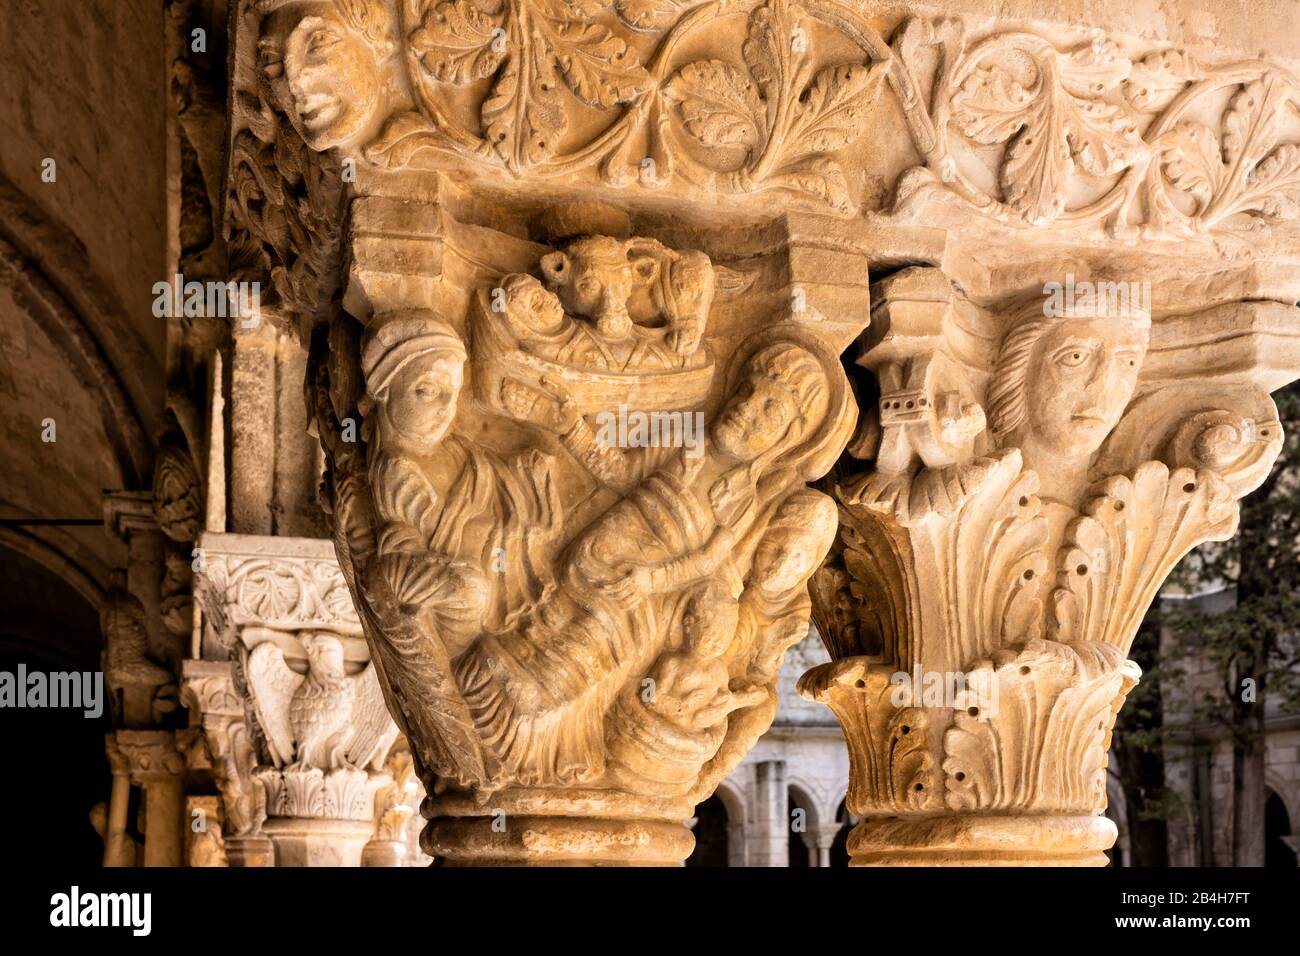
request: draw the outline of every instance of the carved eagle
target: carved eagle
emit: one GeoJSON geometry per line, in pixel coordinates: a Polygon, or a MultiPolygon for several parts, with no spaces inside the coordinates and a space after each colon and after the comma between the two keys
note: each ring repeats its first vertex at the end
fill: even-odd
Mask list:
{"type": "Polygon", "coordinates": [[[370,665],[353,677],[345,675],[343,646],[339,639],[326,633],[301,637],[310,665],[305,676],[288,667],[282,649],[270,640],[258,645],[248,657],[247,674],[258,718],[276,766],[295,769],[380,768],[398,731],[386,708],[375,669],[370,665]]]}

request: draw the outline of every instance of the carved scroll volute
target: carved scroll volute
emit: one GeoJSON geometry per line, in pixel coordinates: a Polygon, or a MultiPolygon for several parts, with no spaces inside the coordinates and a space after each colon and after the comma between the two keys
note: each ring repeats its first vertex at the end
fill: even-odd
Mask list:
{"type": "MultiPolygon", "coordinates": [[[[777,674],[784,651],[808,632],[807,582],[835,538],[836,508],[830,497],[805,486],[828,471],[853,432],[857,411],[837,355],[860,329],[868,306],[865,282],[856,299],[839,286],[833,303],[814,288],[795,308],[781,278],[796,270],[760,267],[743,277],[706,253],[619,232],[617,215],[575,207],[548,217],[547,244],[460,227],[442,210],[443,262],[476,261],[472,270],[440,272],[442,311],[412,307],[339,318],[314,348],[311,399],[330,466],[327,489],[341,564],[353,590],[377,674],[430,794],[424,849],[454,861],[571,859],[674,864],[690,851],[690,835],[680,824],[765,731],[775,712],[777,674]],[[343,430],[352,415],[363,423],[351,442],[343,430]],[[507,815],[504,832],[487,815],[493,806],[507,815]],[[546,839],[528,843],[515,817],[546,839]]],[[[351,280],[370,284],[349,302],[374,302],[374,288],[404,288],[384,278],[381,247],[357,244],[351,280]]],[[[799,246],[805,269],[818,252],[800,223],[787,223],[760,256],[781,263],[799,246]]]]}
{"type": "Polygon", "coordinates": [[[1104,818],[1106,749],[1115,715],[1140,673],[1126,655],[1148,604],[1178,560],[1201,541],[1226,539],[1235,529],[1238,499],[1264,479],[1281,445],[1281,430],[1268,392],[1294,375],[1300,356],[1284,329],[1292,310],[1264,303],[1235,303],[1153,321],[1142,300],[1115,296],[1105,282],[1091,304],[1059,310],[1049,294],[983,310],[963,301],[937,270],[909,270],[881,283],[861,362],[880,382],[878,426],[852,447],[866,467],[839,479],[841,537],[812,588],[817,620],[835,660],[805,675],[800,689],[838,712],[855,759],[848,807],[866,818],[849,842],[857,861],[1102,863],[1114,829],[1104,818]],[[1005,848],[1038,832],[1040,814],[1057,817],[1037,857],[1005,848]]]}

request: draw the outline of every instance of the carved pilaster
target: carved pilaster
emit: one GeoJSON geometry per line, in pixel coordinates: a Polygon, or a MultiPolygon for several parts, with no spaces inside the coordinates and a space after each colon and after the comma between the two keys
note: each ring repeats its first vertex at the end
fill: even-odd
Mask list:
{"type": "Polygon", "coordinates": [[[1129,290],[1060,304],[1051,292],[984,309],[970,302],[936,269],[913,269],[881,282],[859,360],[879,381],[880,399],[852,452],[861,460],[837,476],[842,529],[831,559],[813,583],[818,621],[835,660],[804,675],[801,690],[834,708],[844,726],[853,763],[848,808],[864,818],[848,840],[855,864],[1102,864],[1116,830],[1103,816],[1107,751],[1114,717],[1141,673],[1125,658],[1142,616],[1173,565],[1196,544],[1234,533],[1238,499],[1264,479],[1281,445],[1281,431],[1270,396],[1300,360],[1286,330],[1290,310],[1265,303],[1233,303],[1179,315],[1153,315],[1129,290]]]}

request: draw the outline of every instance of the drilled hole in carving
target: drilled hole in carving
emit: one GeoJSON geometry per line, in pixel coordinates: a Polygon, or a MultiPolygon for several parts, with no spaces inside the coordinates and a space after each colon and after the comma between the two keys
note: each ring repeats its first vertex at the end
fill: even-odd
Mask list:
{"type": "Polygon", "coordinates": [[[1087,565],[1081,564],[1076,567],[1076,572],[1079,576],[1083,576],[1087,574],[1088,570],[1087,565]]]}
{"type": "Polygon", "coordinates": [[[1125,506],[1124,502],[1120,501],[1116,501],[1114,504],[1114,510],[1118,512],[1124,510],[1125,506]]]}
{"type": "Polygon", "coordinates": [[[910,726],[906,725],[902,725],[900,729],[901,733],[905,735],[909,734],[911,730],[910,726]]]}
{"type": "Polygon", "coordinates": [[[1183,490],[1187,493],[1191,493],[1195,491],[1196,487],[1195,483],[1189,482],[1183,486],[1183,490]]]}
{"type": "Polygon", "coordinates": [[[857,689],[865,689],[866,685],[865,680],[860,679],[854,682],[857,689]]]}
{"type": "Polygon", "coordinates": [[[1025,507],[1029,504],[1029,500],[1027,496],[1020,496],[1019,503],[1020,507],[1025,507]]]}
{"type": "Polygon", "coordinates": [[[977,717],[979,714],[979,707],[972,706],[968,708],[967,714],[972,717],[977,717]]]}
{"type": "Polygon", "coordinates": [[[964,781],[966,775],[962,772],[958,772],[955,776],[955,780],[959,782],[964,781]]]}
{"type": "Polygon", "coordinates": [[[924,791],[924,785],[921,783],[916,783],[914,789],[918,792],[924,791]]]}
{"type": "Polygon", "coordinates": [[[1024,580],[1028,581],[1033,579],[1034,575],[1034,571],[1031,569],[1026,569],[1023,573],[1024,580]]]}
{"type": "Polygon", "coordinates": [[[1031,672],[1031,668],[1028,666],[1020,666],[1019,673],[1023,676],[1028,676],[1031,672]]]}

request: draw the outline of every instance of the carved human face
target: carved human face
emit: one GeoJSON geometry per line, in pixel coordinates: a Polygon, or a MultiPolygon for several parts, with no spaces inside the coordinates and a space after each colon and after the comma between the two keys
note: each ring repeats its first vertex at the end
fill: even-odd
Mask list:
{"type": "Polygon", "coordinates": [[[650,256],[635,256],[629,259],[626,243],[607,237],[593,237],[575,242],[564,252],[552,253],[542,258],[541,268],[548,281],[556,291],[566,311],[594,319],[600,335],[612,339],[622,339],[632,333],[633,323],[627,304],[636,292],[650,283],[658,275],[658,262],[650,256]]]}
{"type": "Polygon", "coordinates": [[[555,294],[545,289],[539,281],[532,276],[516,275],[508,278],[503,287],[505,312],[517,335],[524,338],[533,336],[544,337],[556,334],[563,328],[565,319],[563,307],[555,294]]]}
{"type": "Polygon", "coordinates": [[[455,417],[459,393],[463,383],[463,363],[458,356],[443,352],[420,356],[410,361],[394,375],[383,399],[387,424],[404,443],[424,449],[431,449],[444,438],[455,417]]]}
{"type": "Polygon", "coordinates": [[[382,92],[379,65],[366,39],[348,26],[338,15],[322,8],[318,14],[303,17],[288,36],[284,49],[284,72],[307,144],[314,150],[325,150],[351,142],[365,131],[382,92]]]}
{"type": "Polygon", "coordinates": [[[719,593],[707,592],[693,599],[683,617],[683,629],[686,644],[696,656],[708,659],[721,657],[729,648],[734,638],[738,624],[738,607],[737,602],[719,593]]]}
{"type": "Polygon", "coordinates": [[[793,392],[783,383],[767,375],[758,373],[752,374],[724,408],[712,427],[712,440],[718,450],[734,458],[744,461],[751,461],[774,446],[784,435],[798,413],[793,392]]]}
{"type": "MultiPolygon", "coordinates": [[[[790,528],[777,528],[763,538],[755,552],[752,574],[753,581],[768,594],[782,594],[803,586],[820,563],[825,551],[827,535],[824,528],[814,527],[803,532],[790,528]]],[[[814,520],[822,520],[819,514],[814,520]]]]}
{"type": "Polygon", "coordinates": [[[1069,458],[1093,454],[1115,427],[1132,396],[1147,345],[1147,327],[1122,319],[1102,317],[1087,321],[1067,320],[1056,323],[1037,340],[1025,384],[1029,426],[1035,438],[1048,448],[1069,458]]]}

